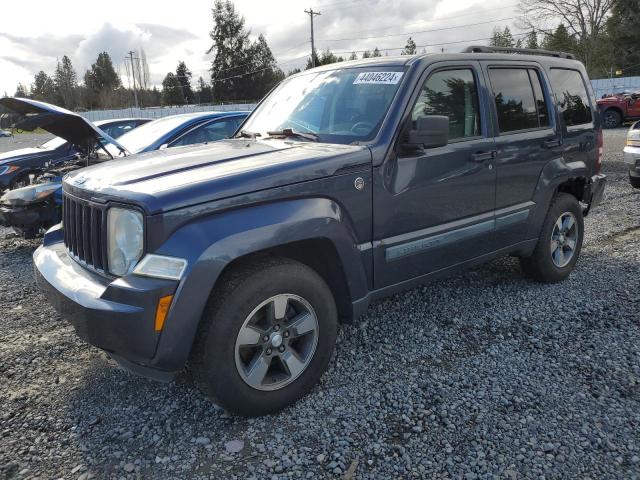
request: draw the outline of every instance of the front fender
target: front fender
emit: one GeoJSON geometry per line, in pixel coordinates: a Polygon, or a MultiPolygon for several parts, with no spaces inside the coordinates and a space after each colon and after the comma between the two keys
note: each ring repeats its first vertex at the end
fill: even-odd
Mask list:
{"type": "Polygon", "coordinates": [[[228,211],[198,219],[181,227],[153,253],[186,258],[189,263],[174,297],[174,301],[159,341],[152,365],[164,370],[180,369],[189,356],[202,313],[215,284],[225,267],[234,260],[249,254],[293,242],[314,239],[327,239],[332,242],[340,258],[347,282],[351,299],[360,299],[367,294],[367,276],[355,234],[348,218],[337,203],[327,198],[307,198],[270,203],[228,211]]]}

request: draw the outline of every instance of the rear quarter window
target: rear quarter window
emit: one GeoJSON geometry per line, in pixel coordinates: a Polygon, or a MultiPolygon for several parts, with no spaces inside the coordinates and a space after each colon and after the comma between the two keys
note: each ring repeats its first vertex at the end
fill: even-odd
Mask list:
{"type": "Polygon", "coordinates": [[[592,122],[592,117],[591,106],[588,93],[582,76],[580,72],[576,70],[553,68],[550,71],[550,81],[557,100],[558,110],[563,117],[566,126],[587,124],[592,122]]]}

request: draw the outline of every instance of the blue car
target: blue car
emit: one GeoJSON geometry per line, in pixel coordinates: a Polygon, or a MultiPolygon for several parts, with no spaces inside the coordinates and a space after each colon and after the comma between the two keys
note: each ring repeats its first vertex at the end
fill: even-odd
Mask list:
{"type": "MultiPolygon", "coordinates": [[[[73,126],[68,133],[58,133],[61,137],[65,136],[76,143],[94,145],[94,149],[84,158],[53,170],[43,177],[43,182],[14,190],[8,192],[0,198],[0,219],[5,225],[12,226],[16,232],[26,238],[33,237],[43,228],[47,228],[61,221],[61,177],[68,172],[91,164],[155,150],[212,142],[233,136],[250,112],[202,112],[165,117],[145,124],[119,137],[117,141],[94,125],[75,114],[56,107],[56,114],[64,113],[57,123],[62,123],[73,126]]],[[[50,124],[39,123],[36,118],[31,122],[46,130],[60,132],[60,128],[52,128],[50,124]]],[[[45,118],[53,113],[49,111],[42,111],[45,118]]]]}
{"type": "MultiPolygon", "coordinates": [[[[83,153],[83,148],[68,141],[62,137],[56,137],[35,148],[23,148],[0,154],[0,191],[23,187],[30,183],[29,174],[39,174],[47,169],[74,159],[79,153],[83,153]]],[[[114,120],[106,120],[94,122],[96,126],[113,138],[117,138],[150,121],[152,119],[136,118],[126,118],[114,120]]]]}

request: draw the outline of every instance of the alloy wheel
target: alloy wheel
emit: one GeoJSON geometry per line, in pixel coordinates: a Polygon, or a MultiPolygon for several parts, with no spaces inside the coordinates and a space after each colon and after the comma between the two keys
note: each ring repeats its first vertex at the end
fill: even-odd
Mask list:
{"type": "Polygon", "coordinates": [[[557,220],[552,231],[550,245],[551,256],[554,264],[557,268],[562,268],[569,264],[575,254],[578,237],[578,224],[575,215],[570,212],[564,212],[557,220]]]}
{"type": "Polygon", "coordinates": [[[312,360],[318,341],[318,319],[312,306],[302,297],[292,294],[279,294],[264,301],[249,314],[238,332],[235,344],[235,357],[236,367],[241,377],[249,386],[258,390],[278,390],[292,382],[302,374],[312,360]]]}

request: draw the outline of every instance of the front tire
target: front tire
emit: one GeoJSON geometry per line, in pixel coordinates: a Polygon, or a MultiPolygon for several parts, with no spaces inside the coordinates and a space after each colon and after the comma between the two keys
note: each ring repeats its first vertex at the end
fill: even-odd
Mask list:
{"type": "Polygon", "coordinates": [[[531,257],[520,257],[520,263],[524,273],[540,283],[556,283],[567,278],[577,262],[584,238],[584,226],[582,210],[576,198],[572,195],[565,193],[558,193],[553,200],[542,228],[538,242],[531,257]]]}
{"type": "Polygon", "coordinates": [[[253,416],[276,412],[294,403],[314,387],[329,364],[337,335],[337,310],[331,291],[324,281],[315,271],[303,264],[284,258],[268,258],[248,266],[236,268],[222,276],[218,283],[222,286],[214,290],[205,309],[189,364],[195,381],[199,388],[217,404],[235,414],[253,416]]]}

